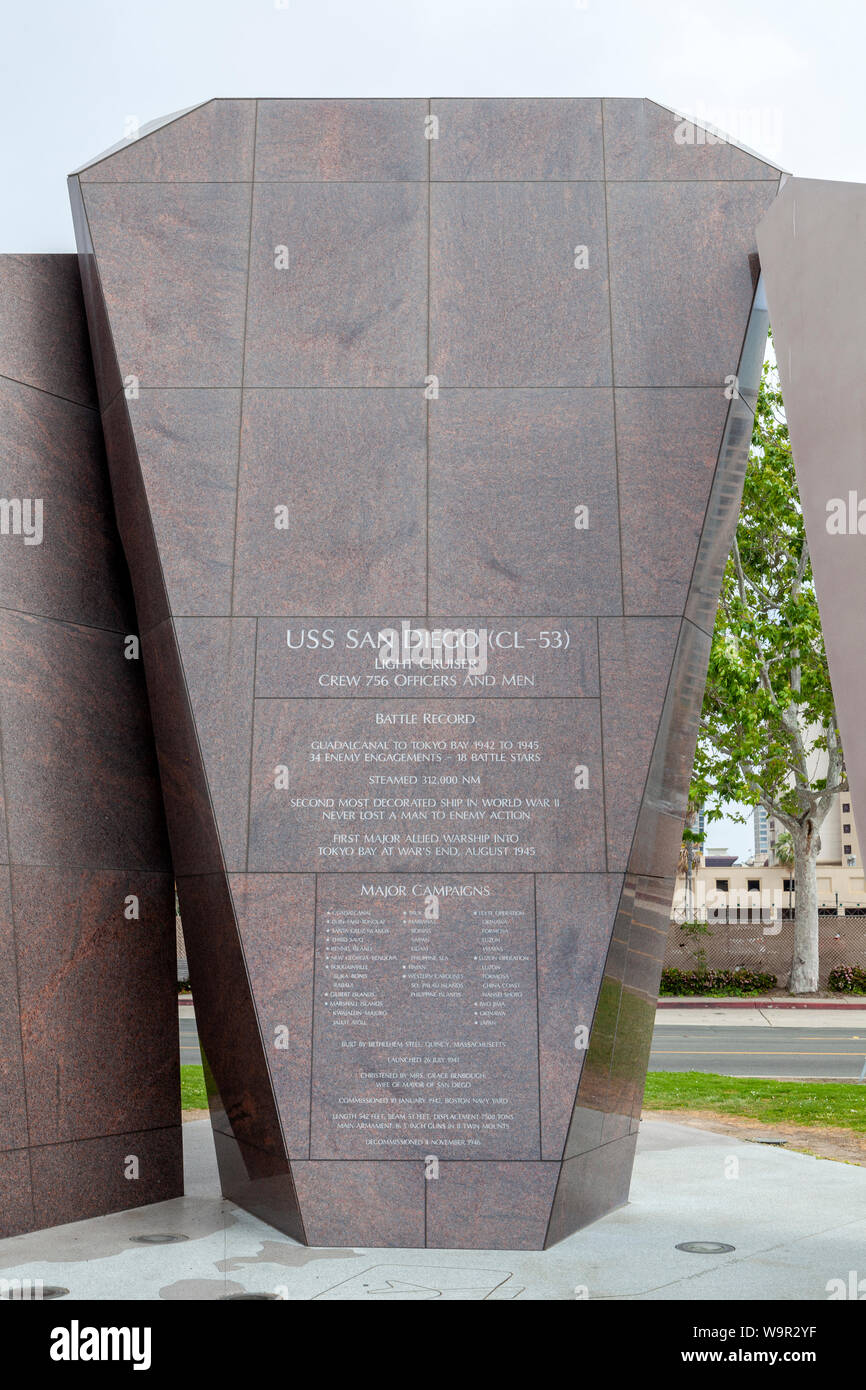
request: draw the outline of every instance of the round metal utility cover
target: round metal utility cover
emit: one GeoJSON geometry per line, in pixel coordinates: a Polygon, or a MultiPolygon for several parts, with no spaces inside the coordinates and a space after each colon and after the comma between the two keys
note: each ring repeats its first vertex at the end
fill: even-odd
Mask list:
{"type": "Polygon", "coordinates": [[[157,1245],[177,1243],[186,1241],[190,1238],[183,1234],[166,1234],[152,1233],[130,1237],[131,1242],[149,1245],[157,1245]]]}

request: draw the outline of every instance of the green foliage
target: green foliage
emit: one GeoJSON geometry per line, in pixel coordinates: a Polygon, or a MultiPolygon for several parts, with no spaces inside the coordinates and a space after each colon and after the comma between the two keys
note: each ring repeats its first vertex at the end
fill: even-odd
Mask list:
{"type": "Polygon", "coordinates": [[[856,994],[866,994],[866,969],[859,966],[844,965],[833,968],[829,973],[827,983],[829,989],[838,992],[844,992],[856,994]]]}
{"type": "Polygon", "coordinates": [[[777,987],[777,977],[773,974],[754,971],[744,968],[732,970],[721,969],[685,971],[675,968],[667,968],[662,971],[659,992],[660,996],[741,996],[749,994],[763,994],[777,987]]]}
{"type": "Polygon", "coordinates": [[[706,975],[708,969],[706,951],[702,943],[703,937],[711,938],[713,934],[706,923],[696,920],[678,923],[675,928],[688,942],[693,961],[695,973],[706,975]]]}
{"type": "Polygon", "coordinates": [[[202,1065],[184,1064],[180,1067],[181,1077],[181,1097],[182,1109],[206,1109],[208,1105],[202,1065]]]}
{"type": "Polygon", "coordinates": [[[738,1115],[772,1124],[789,1123],[807,1126],[829,1126],[866,1132],[866,1087],[853,1083],[835,1083],[804,1081],[785,1081],[730,1077],[710,1073],[690,1072],[649,1072],[643,1106],[652,1109],[710,1109],[722,1114],[738,1115]]]}
{"type": "Polygon", "coordinates": [[[723,803],[761,804],[792,831],[810,818],[818,829],[830,802],[820,795],[844,783],[831,686],[783,405],[775,365],[764,365],[736,540],[725,570],[713,638],[690,800],[704,806],[708,821],[720,818],[723,803]],[[815,752],[831,749],[828,777],[814,778],[815,752]]]}

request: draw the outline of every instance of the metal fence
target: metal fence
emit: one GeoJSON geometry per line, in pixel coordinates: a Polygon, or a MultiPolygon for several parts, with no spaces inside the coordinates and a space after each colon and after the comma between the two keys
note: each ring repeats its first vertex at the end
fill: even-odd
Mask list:
{"type": "MultiPolygon", "coordinates": [[[[766,921],[756,912],[753,919],[748,909],[740,909],[731,914],[733,920],[707,921],[707,934],[694,935],[677,922],[671,922],[663,967],[694,971],[701,962],[711,969],[734,969],[742,967],[775,974],[779,987],[784,988],[789,978],[793,947],[794,915],[785,908],[776,920],[766,921]]],[[[843,915],[822,908],[819,912],[819,986],[824,989],[830,971],[835,967],[846,965],[866,967],[866,909],[848,911],[843,915]]]]}

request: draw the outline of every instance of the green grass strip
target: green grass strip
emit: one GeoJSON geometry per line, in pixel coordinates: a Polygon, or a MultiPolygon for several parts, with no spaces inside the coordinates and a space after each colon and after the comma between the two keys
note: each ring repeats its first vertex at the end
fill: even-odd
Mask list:
{"type": "Polygon", "coordinates": [[[684,1109],[707,1110],[754,1119],[770,1125],[784,1123],[806,1126],[829,1126],[862,1132],[866,1131],[866,1084],[804,1081],[778,1081],[755,1078],[730,1077],[711,1073],[690,1072],[652,1072],[648,1074],[644,1103],[645,1108],[671,1110],[684,1109]]]}

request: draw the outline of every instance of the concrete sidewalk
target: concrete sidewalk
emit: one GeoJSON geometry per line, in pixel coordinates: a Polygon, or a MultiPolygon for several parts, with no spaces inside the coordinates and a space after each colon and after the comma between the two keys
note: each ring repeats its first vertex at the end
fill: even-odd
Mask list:
{"type": "Polygon", "coordinates": [[[655,1027],[674,1026],[705,1026],[746,1027],[765,1026],[771,1028],[798,1029],[831,1029],[862,1030],[866,1035],[866,1008],[791,1009],[756,1005],[746,1008],[733,1008],[721,1003],[701,1008],[685,1006],[658,1008],[655,1019],[655,1027]]]}
{"type": "Polygon", "coordinates": [[[0,1278],[35,1278],[70,1289],[67,1298],[201,1300],[253,1292],[275,1293],[290,1300],[435,1301],[618,1299],[655,1300],[826,1299],[828,1280],[866,1276],[866,1170],[667,1122],[647,1121],[641,1129],[630,1204],[546,1252],[306,1249],[219,1197],[209,1121],[184,1125],[188,1196],[178,1200],[0,1242],[0,1278]],[[674,1247],[684,1241],[717,1241],[735,1246],[734,1253],[715,1255],[683,1253],[674,1247]],[[148,1233],[180,1233],[188,1238],[177,1245],[136,1245],[129,1238],[148,1233]]]}

